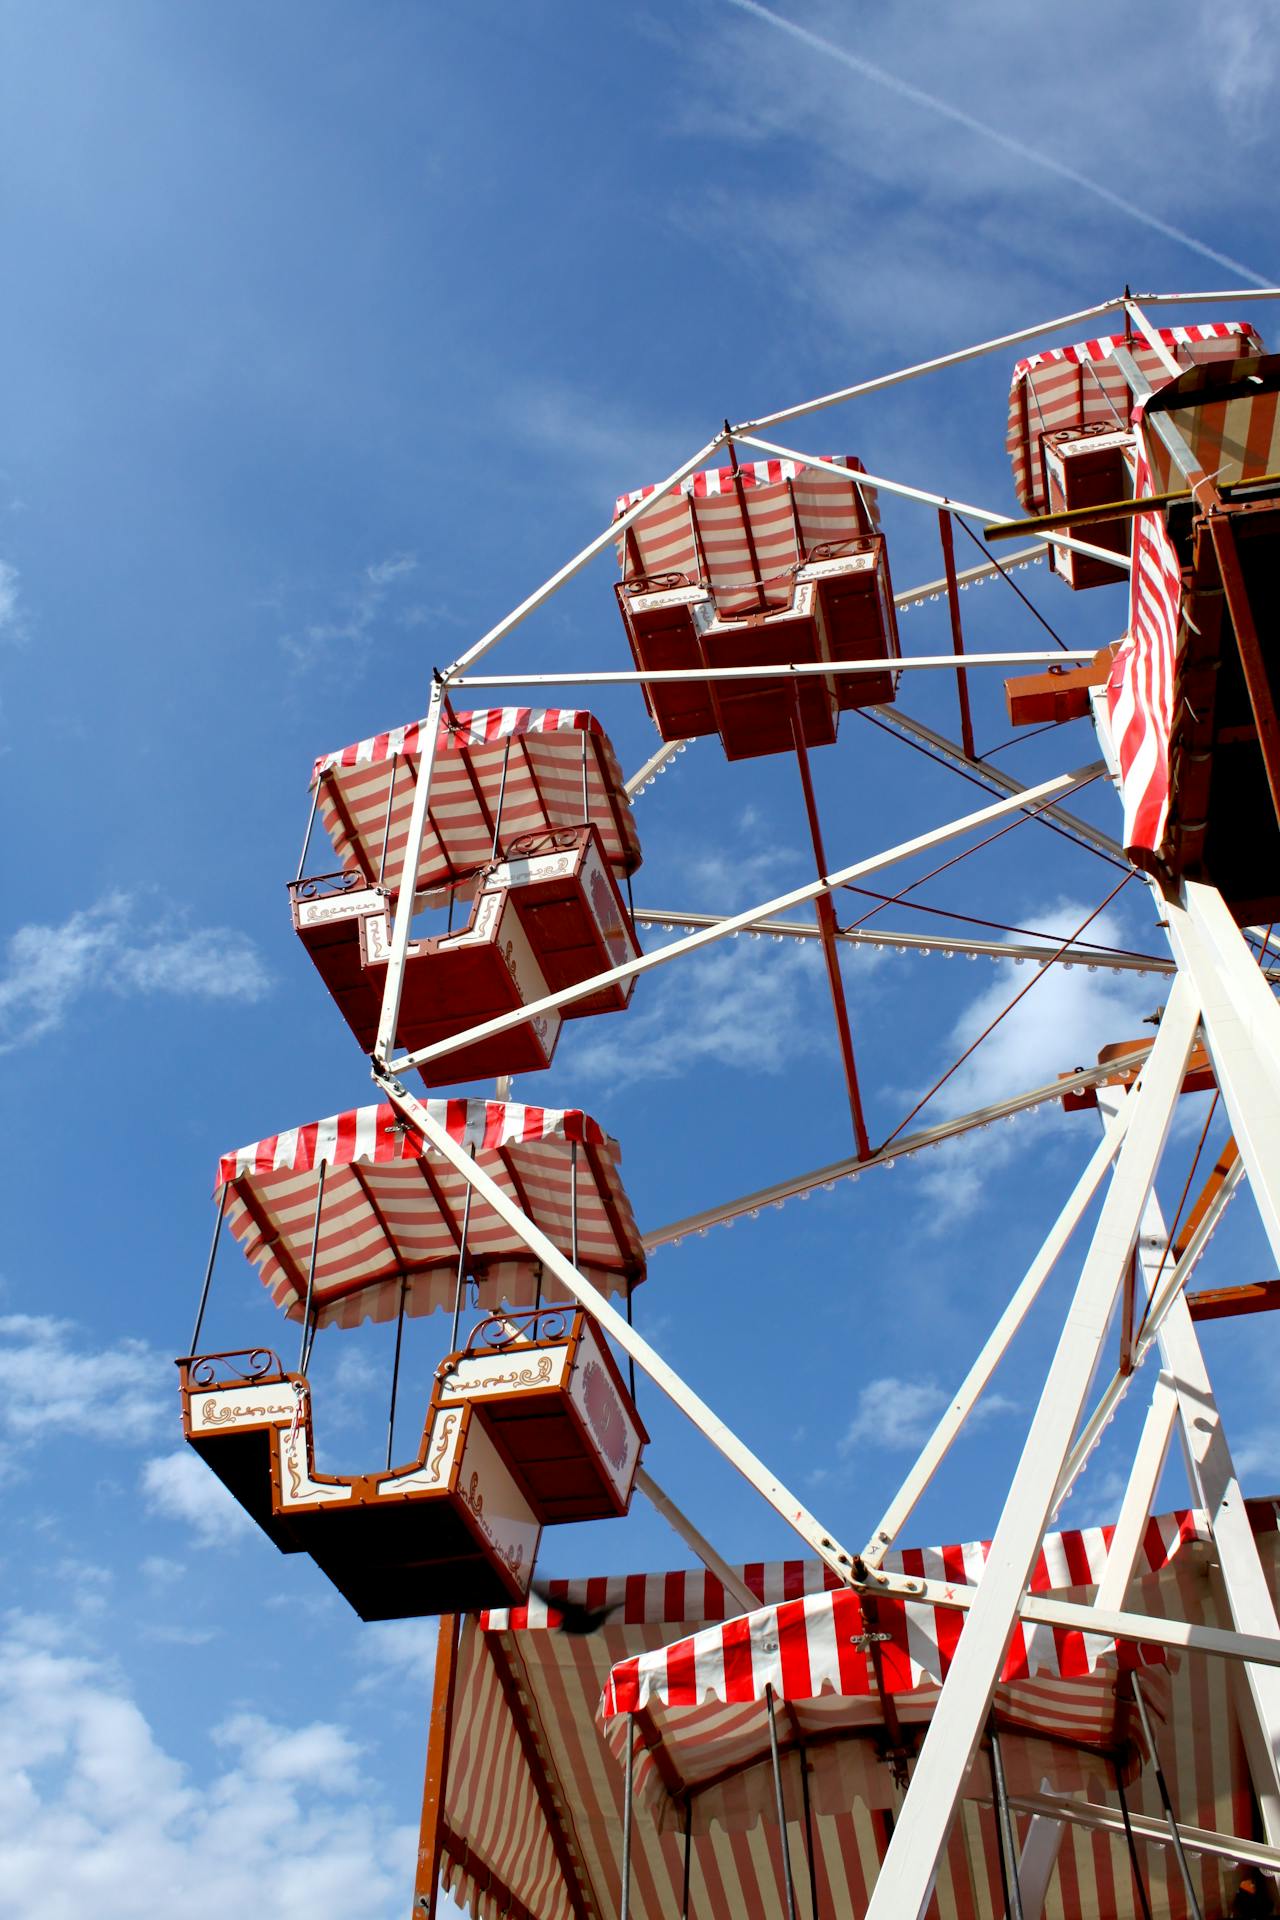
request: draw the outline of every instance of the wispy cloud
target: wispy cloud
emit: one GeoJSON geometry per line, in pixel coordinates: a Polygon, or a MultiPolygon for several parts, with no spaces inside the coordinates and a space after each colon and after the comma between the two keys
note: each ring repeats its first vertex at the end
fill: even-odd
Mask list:
{"type": "Polygon", "coordinates": [[[156,1352],[142,1341],[127,1338],[106,1346],[81,1344],[74,1322],[50,1316],[19,1313],[0,1317],[0,1435],[10,1448],[20,1448],[57,1433],[128,1445],[144,1444],[158,1429],[165,1415],[160,1383],[164,1377],[163,1364],[156,1352]]]}
{"type": "MultiPolygon", "coordinates": [[[[888,1450],[915,1448],[928,1436],[952,1395],[933,1378],[913,1380],[890,1375],[871,1380],[859,1391],[854,1416],[838,1446],[844,1456],[857,1448],[870,1446],[888,1450]]],[[[1016,1409],[1016,1403],[1001,1394],[988,1392],[978,1403],[970,1417],[969,1429],[985,1420],[1016,1409]]]]}
{"type": "Polygon", "coordinates": [[[28,924],[9,937],[0,978],[0,1054],[31,1044],[62,1026],[78,1001],[90,992],[108,992],[123,997],[163,994],[179,998],[257,1002],[270,990],[273,981],[251,939],[227,927],[183,928],[148,918],[138,896],[118,890],[89,908],[75,911],[60,925],[28,924]]]}
{"type": "Polygon", "coordinates": [[[573,472],[576,489],[593,502],[606,520],[616,497],[625,490],[662,480],[709,438],[702,419],[692,428],[683,428],[676,422],[655,425],[652,415],[620,408],[616,401],[588,393],[575,383],[545,381],[529,383],[509,396],[505,410],[506,425],[516,437],[547,455],[559,459],[573,472]]]}
{"type": "Polygon", "coordinates": [[[16,642],[24,641],[27,633],[26,624],[20,601],[19,570],[8,562],[0,560],[0,639],[16,642]]]}
{"type": "MultiPolygon", "coordinates": [[[[1050,967],[923,1110],[918,1125],[980,1108],[1019,1090],[1051,1082],[1057,1074],[1094,1062],[1103,1045],[1149,1032],[1141,1023],[1163,996],[1158,982],[1124,973],[1078,965],[1050,967]]],[[[1061,1112],[1056,1107],[946,1144],[927,1159],[920,1188],[931,1204],[926,1211],[933,1232],[943,1231],[978,1204],[983,1180],[1008,1162],[1020,1146],[1036,1138],[1061,1112]]],[[[1030,975],[1030,964],[1018,974],[1002,961],[990,982],[959,1014],[941,1050],[941,1065],[958,1055],[999,1015],[1030,975]]],[[[1065,940],[1090,912],[1087,904],[1063,900],[1030,911],[1027,923],[1065,940]]],[[[1122,945],[1124,936],[1118,916],[1105,915],[1088,927],[1088,940],[1122,945]]]]}
{"type": "Polygon", "coordinates": [[[1136,223],[1261,287],[1273,284],[1270,279],[1155,214],[1124,195],[1066,163],[865,58],[760,4],[758,0],[727,0],[730,5],[902,99],[960,127],[1021,161],[1057,178],[1097,199],[1136,223]]]}
{"type": "Polygon", "coordinates": [[[353,584],[339,596],[339,611],[330,617],[309,621],[280,635],[278,643],[299,673],[339,663],[348,668],[361,664],[382,627],[418,627],[433,620],[451,622],[453,617],[446,608],[406,597],[403,590],[418,572],[419,562],[416,553],[398,553],[364,566],[353,584]]]}
{"type": "Polygon", "coordinates": [[[614,1087],[644,1080],[676,1078],[703,1065],[748,1068],[756,1073],[778,1074],[791,1068],[799,1056],[810,1054],[826,1043],[826,1030],[814,1017],[813,993],[821,986],[821,959],[816,947],[782,946],[743,940],[720,945],[675,963],[666,972],[639,982],[635,1004],[620,1019],[590,1023],[591,1033],[569,1035],[574,1074],[614,1087]]]}
{"type": "Polygon", "coordinates": [[[185,1449],[149,1459],[144,1465],[140,1482],[145,1504],[157,1517],[178,1522],[203,1546],[224,1546],[233,1544],[253,1531],[253,1522],[227,1489],[195,1453],[185,1449]]]}
{"type": "Polygon", "coordinates": [[[88,1650],[83,1624],[10,1615],[0,1636],[0,1769],[8,1787],[0,1811],[0,1846],[9,1908],[42,1920],[91,1909],[97,1920],[124,1920],[173,1908],[175,1888],[217,1887],[217,1904],[232,1911],[270,1914],[274,1920],[350,1920],[350,1916],[391,1913],[411,1877],[416,1833],[393,1823],[384,1796],[365,1770],[363,1750],[345,1727],[324,1720],[292,1727],[243,1711],[213,1724],[205,1739],[208,1778],[197,1779],[182,1761],[166,1750],[114,1665],[88,1650]]]}

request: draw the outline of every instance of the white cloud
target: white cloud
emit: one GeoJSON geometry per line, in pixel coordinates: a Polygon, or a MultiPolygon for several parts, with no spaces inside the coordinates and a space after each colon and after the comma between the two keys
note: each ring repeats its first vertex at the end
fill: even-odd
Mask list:
{"type": "MultiPolygon", "coordinates": [[[[1001,961],[994,976],[956,1018],[942,1050],[939,1068],[960,1055],[1033,977],[1036,983],[922,1111],[912,1128],[988,1106],[1013,1093],[1052,1082],[1058,1074],[1095,1062],[1102,1046],[1134,1037],[1150,1038],[1144,1020],[1168,991],[1161,980],[1079,964],[1053,966],[1037,978],[1030,962],[1017,973],[1001,961]]],[[[925,1161],[921,1186],[935,1231],[950,1224],[977,1204],[984,1176],[988,1177],[1062,1113],[1057,1107],[1020,1116],[1016,1121],[947,1143],[925,1161]]],[[[1026,924],[1063,941],[1085,921],[1089,905],[1063,900],[1029,912],[1026,924]]],[[[1084,938],[1095,943],[1124,945],[1126,937],[1116,917],[1104,915],[1089,926],[1084,938]]]]}
{"type": "Polygon", "coordinates": [[[20,577],[18,569],[6,561],[0,560],[0,637],[19,643],[26,638],[26,624],[21,610],[18,581],[20,577]]]}
{"type": "Polygon", "coordinates": [[[821,959],[816,947],[793,942],[781,946],[745,939],[709,948],[638,984],[635,1002],[620,1021],[592,1022],[589,1035],[572,1034],[572,1063],[575,1074],[615,1086],[648,1079],[677,1077],[705,1063],[774,1075],[789,1069],[800,1055],[811,1054],[826,1043],[826,1028],[819,1029],[808,1000],[821,978],[821,959]]]}
{"type": "Polygon", "coordinates": [[[309,622],[280,636],[279,644],[300,672],[338,661],[348,667],[363,658],[372,643],[379,626],[392,620],[398,626],[418,626],[428,619],[448,620],[452,617],[444,607],[399,602],[399,590],[419,569],[416,554],[400,553],[366,565],[343,596],[338,616],[309,622]]]}
{"type": "Polygon", "coordinates": [[[138,897],[117,890],[87,909],[75,911],[60,925],[27,924],[10,936],[0,980],[0,1054],[28,1045],[61,1027],[76,1001],[89,992],[110,991],[121,997],[162,993],[173,997],[257,1002],[271,989],[272,979],[251,939],[236,930],[217,926],[184,930],[145,918],[138,897]]]}
{"type": "Polygon", "coordinates": [[[165,1417],[165,1366],[156,1351],[140,1340],[124,1339],[106,1347],[76,1346],[74,1323],[48,1316],[14,1314],[0,1317],[0,1436],[17,1445],[30,1444],[55,1432],[132,1445],[141,1444],[153,1435],[165,1417]]]}
{"type": "Polygon", "coordinates": [[[5,1909],[29,1920],[67,1920],[90,1911],[97,1920],[128,1920],[181,1908],[196,1920],[234,1911],[287,1920],[387,1920],[404,1911],[412,1881],[416,1834],[388,1819],[382,1794],[363,1771],[360,1749],[342,1727],[321,1723],[291,1729],[243,1712],[211,1726],[200,1748],[210,1764],[207,1779],[165,1751],[113,1666],[83,1653],[54,1623],[11,1616],[0,1642],[0,1772],[8,1783],[0,1802],[0,1876],[5,1909]]]}
{"type": "Polygon", "coordinates": [[[192,1451],[185,1449],[149,1459],[144,1465],[140,1484],[149,1510],[160,1517],[176,1521],[190,1529],[201,1546],[223,1546],[235,1543],[253,1530],[253,1521],[207,1465],[192,1451]]]}
{"type": "MultiPolygon", "coordinates": [[[[840,1453],[847,1454],[857,1447],[869,1445],[892,1451],[917,1447],[933,1430],[939,1415],[953,1396],[933,1379],[910,1380],[890,1375],[871,1380],[859,1392],[855,1413],[840,1442],[840,1453]]],[[[967,1432],[986,1420],[1016,1409],[1017,1403],[1002,1395],[988,1390],[969,1415],[967,1432]]]]}
{"type": "Polygon", "coordinates": [[[437,1639],[437,1621],[433,1619],[407,1619],[372,1624],[363,1627],[356,1643],[358,1658],[367,1671],[361,1687],[368,1690],[390,1681],[403,1690],[428,1689],[433,1676],[437,1639]]]}
{"type": "Polygon", "coordinates": [[[579,491],[596,504],[603,520],[622,491],[661,480],[708,439],[700,417],[695,427],[683,430],[673,423],[655,426],[651,412],[625,412],[613,401],[585,393],[581,386],[567,382],[533,381],[510,393],[506,405],[506,425],[513,434],[546,455],[563,459],[574,471],[579,491]]]}

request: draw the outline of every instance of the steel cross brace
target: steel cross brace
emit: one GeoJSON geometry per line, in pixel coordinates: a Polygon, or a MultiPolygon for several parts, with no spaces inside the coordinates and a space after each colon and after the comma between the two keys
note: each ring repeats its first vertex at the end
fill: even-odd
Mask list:
{"type": "MultiPolygon", "coordinates": [[[[970,1761],[981,1737],[1012,1629],[1020,1612],[1029,1617],[1026,1589],[1054,1502],[1055,1493],[1105,1340],[1107,1326],[1169,1127],[1200,1013],[1192,988],[1182,977],[1176,980],[1147,1065],[1134,1093],[1134,1108],[1070,1308],[952,1665],[942,1688],[868,1908],[866,1920],[919,1920],[927,1905],[970,1761]]],[[[1108,1633],[1112,1627],[1096,1618],[1088,1631],[1108,1633]]],[[[1143,1623],[1135,1637],[1151,1638],[1150,1623],[1143,1623]]]]}

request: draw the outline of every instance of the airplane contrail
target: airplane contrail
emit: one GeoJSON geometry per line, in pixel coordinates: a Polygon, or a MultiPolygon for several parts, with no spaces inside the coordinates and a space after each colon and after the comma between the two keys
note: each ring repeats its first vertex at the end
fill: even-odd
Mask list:
{"type": "Polygon", "coordinates": [[[1210,247],[1186,231],[1164,221],[1090,177],[986,123],[858,55],[852,53],[754,0],[727,0],[730,5],[761,20],[882,87],[982,137],[1020,159],[1077,186],[1148,229],[1237,274],[1261,288],[1275,284],[1242,263],[1210,247]]]}

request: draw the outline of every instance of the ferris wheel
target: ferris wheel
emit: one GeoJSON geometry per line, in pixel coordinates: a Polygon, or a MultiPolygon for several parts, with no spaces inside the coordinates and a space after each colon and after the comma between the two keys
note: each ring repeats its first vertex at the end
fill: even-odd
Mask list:
{"type": "Polygon", "coordinates": [[[433,681],[426,714],[315,758],[303,852],[289,891],[296,937],[371,1066],[379,1101],[264,1136],[219,1160],[214,1241],[181,1384],[185,1436],[282,1553],[307,1553],[363,1620],[441,1616],[415,1912],[436,1914],[442,1887],[481,1920],[684,1916],[1212,1915],[1230,1894],[1232,1868],[1280,1874],[1280,1655],[1274,1503],[1244,1503],[1196,1330],[1198,1320],[1280,1305],[1280,1282],[1188,1294],[1188,1284],[1230,1197],[1247,1185],[1280,1261],[1280,1031],[1268,924],[1280,918],[1280,730],[1268,627],[1280,572],[1280,367],[1247,319],[1158,326],[1152,312],[1207,297],[1125,296],[720,432],[663,479],[619,496],[611,524],[433,681]],[[1101,1122],[1037,1255],[964,1359],[969,1369],[867,1542],[839,1539],[634,1325],[633,1298],[660,1246],[1057,1102],[1101,1122]],[[1108,1035],[1097,1060],[961,1113],[918,1119],[935,1086],[884,1140],[872,1141],[842,957],[884,931],[838,919],[849,888],[894,903],[868,883],[937,850],[951,860],[1033,819],[1149,885],[1161,952],[1123,950],[1097,937],[1098,908],[1066,939],[960,914],[894,945],[1033,963],[996,1023],[1056,965],[1160,973],[1169,990],[1154,1036],[1108,1035]],[[823,961],[853,1151],[642,1234],[628,1198],[617,1141],[589,1113],[513,1101],[510,1080],[550,1067],[566,1021],[625,1013],[648,974],[742,932],[815,943],[823,961]],[[636,905],[644,790],[677,752],[698,740],[730,762],[795,761],[814,875],[738,912],[712,915],[636,905]],[[1005,432],[1017,518],[774,437],[790,420],[965,361],[1043,341],[1012,366],[1005,432]],[[903,1531],[1084,1220],[1088,1246],[1026,1443],[989,1543],[910,1548],[903,1531]],[[968,808],[843,866],[828,860],[812,764],[859,712],[966,777],[968,808]],[[636,1375],[643,1372],[797,1536],[804,1559],[734,1567],[647,1465],[636,1375]],[[960,593],[1044,555],[1070,595],[1129,581],[1129,626],[1122,642],[978,652],[965,644],[960,593]],[[310,1364],[318,1332],[394,1323],[385,1458],[346,1475],[319,1470],[310,1364]],[[612,550],[616,608],[633,666],[502,676],[479,665],[558,589],[612,550]],[[545,1529],[625,1514],[638,1491],[671,1523],[701,1571],[536,1585],[545,1529]],[[1091,724],[1102,756],[1026,784],[975,751],[970,676],[1001,670],[1014,728],[1091,724]],[[265,1347],[208,1354],[200,1341],[224,1227],[299,1335],[295,1365],[265,1347]],[[1075,1480],[1134,1383],[1149,1407],[1113,1529],[1051,1531],[1075,1480]],[[623,685],[644,701],[660,744],[629,778],[600,720],[585,708],[465,705],[516,685],[566,697],[623,685]],[[904,590],[892,577],[883,497],[936,513],[944,574],[904,590]],[[1154,1191],[1181,1094],[1212,1089],[1212,1107],[1172,1219],[1154,1191]],[[398,1389],[405,1320],[429,1316],[442,1332],[430,1403],[408,1435],[398,1389]],[[951,647],[933,655],[904,649],[898,618],[929,597],[946,603],[951,647]],[[1188,1458],[1189,1505],[1167,1517],[1151,1511],[1174,1430],[1188,1458]],[[913,712],[915,687],[943,675],[954,690],[957,738],[913,712]],[[1119,792],[1112,832],[1075,810],[1074,795],[1105,780],[1119,792]],[[958,568],[952,525],[978,522],[990,551],[958,568]]]}

